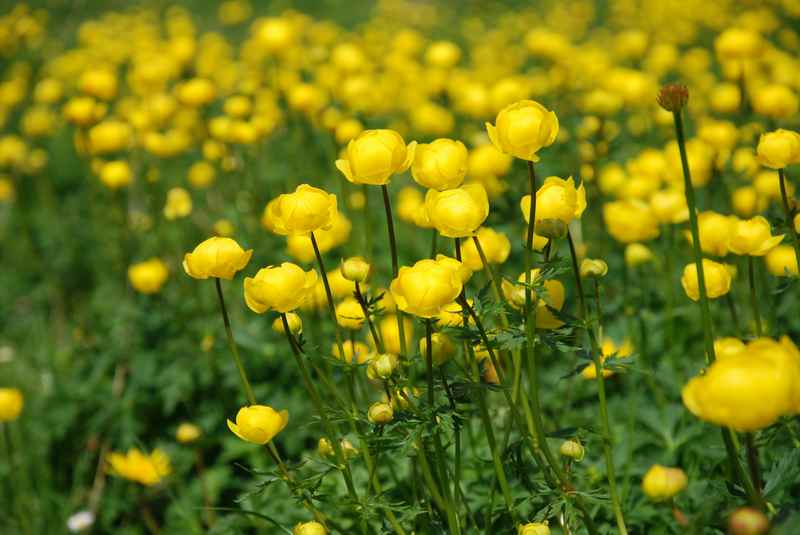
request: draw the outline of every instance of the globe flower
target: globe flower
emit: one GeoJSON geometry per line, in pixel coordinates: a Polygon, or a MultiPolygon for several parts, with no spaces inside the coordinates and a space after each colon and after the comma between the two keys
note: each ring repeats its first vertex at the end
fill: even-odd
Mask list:
{"type": "Polygon", "coordinates": [[[762,216],[757,216],[748,220],[738,220],[732,226],[732,230],[729,238],[728,247],[731,252],[738,255],[763,256],[778,245],[783,240],[784,235],[771,236],[770,223],[762,216]]]}
{"type": "Polygon", "coordinates": [[[669,468],[655,463],[646,473],[642,481],[642,488],[644,492],[651,500],[658,501],[664,501],[672,498],[683,490],[687,485],[688,479],[684,471],[679,468],[669,468]]]}
{"type": "Polygon", "coordinates": [[[582,461],[585,455],[585,448],[576,440],[565,440],[560,444],[559,451],[560,455],[571,459],[578,462],[582,461]]]}
{"type": "Polygon", "coordinates": [[[786,119],[795,115],[800,107],[800,103],[797,96],[789,87],[779,84],[767,84],[754,92],[751,99],[754,111],[759,114],[774,119],[786,119]]]}
{"type": "Polygon", "coordinates": [[[714,340],[714,351],[717,359],[724,359],[739,354],[745,350],[746,346],[744,342],[737,338],[729,337],[725,337],[714,340]]]}
{"type": "Polygon", "coordinates": [[[759,196],[758,191],[753,186],[744,186],[734,190],[731,195],[731,204],[734,211],[738,216],[748,218],[752,217],[757,213],[765,209],[767,205],[767,200],[759,196]]]}
{"type": "Polygon", "coordinates": [[[360,304],[354,297],[349,297],[335,306],[335,310],[338,324],[345,329],[358,330],[362,327],[365,321],[365,317],[360,304]]]}
{"type": "Polygon", "coordinates": [[[133,179],[133,174],[129,164],[125,161],[120,160],[118,161],[112,161],[103,163],[99,170],[99,176],[101,181],[110,189],[115,190],[129,185],[133,179]]]}
{"type": "MultiPolygon", "coordinates": [[[[630,356],[633,352],[634,348],[630,341],[626,339],[619,348],[611,338],[606,338],[602,341],[601,348],[601,353],[600,358],[603,377],[611,377],[615,372],[603,366],[604,362],[610,357],[624,358],[630,356]]],[[[592,380],[597,378],[597,372],[596,367],[592,361],[580,371],[583,379],[592,380]]]]}
{"type": "MultiPolygon", "coordinates": [[[[532,299],[536,304],[536,327],[540,329],[554,329],[562,326],[564,322],[557,318],[551,310],[560,311],[565,301],[565,289],[563,284],[555,279],[547,279],[541,285],[544,291],[541,297],[536,290],[532,291],[532,299]]],[[[525,307],[525,273],[523,272],[517,279],[518,284],[514,284],[503,278],[501,285],[502,291],[506,300],[516,308],[521,309],[525,307]]],[[[532,269],[530,276],[530,284],[537,287],[540,274],[540,269],[532,269]]]]}
{"type": "MultiPolygon", "coordinates": [[[[347,242],[352,229],[352,222],[341,212],[337,211],[329,228],[315,231],[314,235],[320,254],[324,254],[347,242]]],[[[316,257],[310,235],[289,235],[287,239],[287,253],[301,263],[309,263],[314,261],[316,257]]],[[[262,226],[270,229],[266,208],[262,220],[262,226]]]]}
{"type": "Polygon", "coordinates": [[[236,436],[245,441],[262,445],[267,444],[286,427],[289,417],[288,411],[284,410],[279,412],[268,406],[260,405],[251,405],[239,409],[236,416],[236,423],[227,420],[228,427],[236,436]]]}
{"type": "Polygon", "coordinates": [[[165,263],[158,258],[153,258],[148,260],[131,265],[128,269],[128,277],[132,287],[139,292],[145,294],[151,294],[158,293],[161,289],[166,281],[168,276],[168,269],[165,263]]]}
{"type": "Polygon", "coordinates": [[[765,262],[768,270],[772,275],[780,277],[789,276],[798,276],[798,267],[796,255],[794,248],[789,245],[779,245],[768,252],[765,257],[765,262]]]}
{"type": "Polygon", "coordinates": [[[797,413],[800,408],[800,391],[796,388],[800,377],[800,353],[787,337],[779,342],[766,338],[760,338],[751,342],[739,352],[716,360],[707,370],[705,374],[692,378],[681,391],[684,405],[698,418],[717,425],[730,427],[739,431],[755,431],[772,425],[779,417],[797,413]]]}
{"type": "Polygon", "coordinates": [[[652,212],[658,221],[663,224],[675,224],[684,222],[689,219],[689,213],[684,192],[674,188],[661,190],[654,193],[650,196],[649,203],[652,212]]]}
{"type": "Polygon", "coordinates": [[[369,379],[374,381],[385,380],[391,377],[399,367],[400,363],[398,356],[396,354],[386,353],[375,355],[370,360],[367,369],[367,375],[369,379]]]}
{"type": "Polygon", "coordinates": [[[425,210],[430,221],[440,234],[446,237],[459,238],[473,235],[489,215],[489,203],[485,189],[480,184],[472,183],[461,187],[440,192],[434,189],[429,190],[425,198],[425,210]]]}
{"type": "Polygon", "coordinates": [[[507,106],[498,113],[494,126],[486,122],[487,132],[494,146],[500,151],[518,158],[534,162],[540,161],[537,153],[540,149],[551,145],[555,140],[559,130],[558,120],[556,115],[537,102],[530,100],[523,100],[507,106]]]}
{"type": "MultiPolygon", "coordinates": [[[[431,355],[434,364],[438,366],[443,364],[448,361],[455,351],[455,347],[449,337],[443,333],[437,332],[431,334],[431,355]]],[[[422,337],[419,342],[419,352],[423,359],[427,359],[428,351],[427,337],[422,337]]]]}
{"type": "Polygon", "coordinates": [[[89,149],[92,154],[100,155],[123,150],[127,148],[131,141],[132,135],[131,127],[127,123],[117,120],[107,120],[96,125],[89,129],[88,134],[88,145],[89,149]]]}
{"type": "Polygon", "coordinates": [[[197,425],[187,422],[183,422],[178,427],[176,431],[176,439],[179,443],[186,444],[196,441],[202,435],[202,431],[197,425]]]}
{"type": "Polygon", "coordinates": [[[105,104],[99,103],[94,99],[90,97],[75,97],[66,102],[62,110],[63,115],[68,122],[81,127],[88,127],[100,120],[105,115],[107,108],[105,104]]]}
{"type": "MultiPolygon", "coordinates": [[[[572,177],[565,179],[553,176],[546,179],[536,193],[536,232],[542,236],[554,238],[563,236],[569,223],[576,218],[580,218],[586,207],[586,197],[583,183],[576,189],[572,177]],[[565,231],[554,236],[547,230],[553,228],[552,222],[562,222],[563,226],[557,225],[565,231]]],[[[527,195],[522,198],[520,204],[525,222],[530,222],[531,196],[527,195]]]]}
{"type": "MultiPolygon", "coordinates": [[[[496,231],[488,227],[482,227],[476,232],[475,236],[479,242],[487,262],[490,264],[501,264],[505,262],[509,255],[511,250],[510,240],[504,233],[496,231]]],[[[464,240],[461,245],[462,263],[473,271],[478,271],[484,268],[483,263],[474,240],[464,240]]]]}
{"type": "MultiPolygon", "coordinates": [[[[709,210],[698,215],[698,227],[701,249],[704,253],[719,256],[725,256],[728,252],[729,239],[736,221],[735,217],[724,215],[709,210]]],[[[692,241],[692,237],[691,232],[687,230],[685,233],[687,240],[692,241]]]]}
{"type": "Polygon", "coordinates": [[[209,186],[214,182],[216,175],[216,170],[212,164],[204,160],[193,163],[189,170],[188,169],[187,179],[192,186],[196,188],[205,188],[209,186]]]}
{"type": "Polygon", "coordinates": [[[170,189],[167,193],[166,203],[163,210],[164,216],[167,220],[172,220],[185,217],[191,214],[192,208],[192,198],[188,191],[183,188],[176,187],[170,189]]]}
{"type": "Polygon", "coordinates": [[[780,129],[760,135],[756,151],[759,163],[767,167],[774,169],[781,169],[786,167],[791,164],[800,162],[800,135],[796,132],[783,129],[780,129]]]}
{"type": "Polygon", "coordinates": [[[318,279],[316,271],[312,269],[307,272],[295,264],[286,262],[278,266],[271,266],[260,269],[254,277],[247,277],[244,281],[244,295],[247,306],[253,311],[260,314],[270,310],[274,310],[280,313],[290,312],[300,307],[305,301],[311,297],[318,279]]]}
{"type": "Polygon", "coordinates": [[[484,179],[489,177],[495,178],[504,176],[510,171],[512,163],[512,157],[500,151],[492,144],[485,144],[474,148],[469,152],[468,165],[468,175],[475,179],[484,179]]]}
{"type": "Polygon", "coordinates": [[[523,525],[519,525],[517,531],[517,535],[550,535],[551,532],[547,523],[532,522],[523,525]]]}
{"type": "Polygon", "coordinates": [[[417,262],[411,267],[402,267],[390,286],[390,292],[400,310],[422,318],[432,318],[441,312],[442,308],[451,303],[460,295],[464,284],[469,277],[469,271],[462,263],[450,258],[439,255],[436,260],[425,259],[417,262]]]}
{"type": "Polygon", "coordinates": [[[243,250],[239,244],[231,238],[217,237],[212,237],[199,244],[191,253],[184,254],[183,267],[188,275],[196,279],[205,279],[212,277],[231,280],[235,274],[246,266],[252,255],[252,250],[243,250]]]}
{"type": "Polygon", "coordinates": [[[418,189],[412,186],[405,186],[397,193],[397,214],[400,219],[408,223],[414,224],[415,219],[417,212],[424,209],[424,196],[418,189]]]}
{"type": "Polygon", "coordinates": [[[770,530],[770,523],[769,519],[765,513],[757,509],[750,507],[740,507],[731,513],[728,519],[728,533],[731,535],[766,535],[770,530]]]}
{"type": "Polygon", "coordinates": [[[586,278],[603,278],[608,272],[608,266],[606,262],[601,259],[593,259],[585,258],[581,263],[579,271],[581,277],[586,278]]]}
{"type": "Polygon", "coordinates": [[[313,232],[330,228],[338,212],[336,196],[307,184],[302,184],[296,188],[295,192],[281,195],[268,203],[264,216],[263,223],[274,233],[282,235],[306,235],[313,232]]]}
{"type": "Polygon", "coordinates": [[[342,343],[342,349],[344,353],[344,358],[339,351],[338,344],[334,343],[331,350],[333,356],[337,359],[350,364],[363,364],[369,360],[372,355],[370,349],[365,343],[358,341],[354,342],[350,340],[347,340],[342,343]]]}
{"type": "Polygon", "coordinates": [[[170,458],[160,449],[154,449],[149,455],[140,451],[139,449],[134,448],[125,453],[112,452],[108,457],[109,470],[111,474],[148,486],[155,486],[172,472],[170,458]]]}
{"type": "MultiPolygon", "coordinates": [[[[400,354],[401,350],[400,338],[400,334],[398,329],[397,318],[395,314],[388,314],[381,319],[378,326],[380,337],[383,343],[385,351],[395,354],[400,354]]],[[[405,343],[407,347],[411,347],[414,339],[413,335],[414,329],[414,323],[408,318],[404,316],[403,322],[405,337],[405,343]]]]}
{"type": "MultiPolygon", "coordinates": [[[[732,276],[727,266],[708,259],[702,259],[707,297],[712,300],[727,294],[730,290],[732,280],[732,276]]],[[[694,301],[700,300],[698,283],[697,266],[693,261],[684,268],[681,283],[688,297],[694,301]]]]}
{"type": "Polygon", "coordinates": [[[0,388],[0,422],[8,422],[16,420],[21,412],[24,404],[24,398],[22,392],[16,388],[0,388]]]}
{"type": "Polygon", "coordinates": [[[388,183],[391,176],[404,171],[409,168],[414,160],[416,146],[416,142],[410,142],[407,147],[401,135],[392,130],[380,129],[378,130],[365,130],[349,142],[342,159],[336,160],[336,166],[342,173],[348,181],[359,184],[384,185],[388,183]]]}
{"type": "Polygon", "coordinates": [[[762,51],[763,45],[763,41],[760,35],[754,30],[736,27],[727,29],[717,36],[714,42],[714,46],[717,54],[721,59],[726,60],[738,61],[755,58],[762,51]]]}
{"type": "Polygon", "coordinates": [[[391,404],[382,401],[374,403],[369,407],[367,417],[370,422],[375,425],[384,425],[390,423],[394,417],[394,411],[391,404]]]}
{"type": "Polygon", "coordinates": [[[320,523],[315,521],[308,521],[310,522],[298,523],[292,531],[292,535],[327,535],[327,531],[325,527],[320,523]]]}
{"type": "Polygon", "coordinates": [[[635,267],[653,260],[653,253],[648,247],[640,243],[631,243],[626,246],[624,253],[624,259],[627,266],[635,267]]]}
{"type": "Polygon", "coordinates": [[[415,158],[411,167],[412,175],[415,181],[424,187],[441,191],[456,188],[460,186],[467,171],[468,151],[462,142],[449,139],[442,138],[434,140],[431,144],[420,144],[416,146],[415,158]]]}
{"type": "Polygon", "coordinates": [[[115,72],[105,67],[93,68],[82,73],[78,81],[79,88],[85,94],[107,101],[113,99],[117,92],[117,78],[115,72]]]}
{"type": "Polygon", "coordinates": [[[641,242],[656,238],[659,234],[658,222],[652,210],[646,203],[636,200],[621,200],[603,204],[603,218],[609,234],[617,241],[623,243],[641,242]]]}
{"type": "MultiPolygon", "coordinates": [[[[302,333],[303,323],[299,315],[293,312],[289,312],[285,314],[290,333],[296,336],[302,333]]],[[[272,324],[272,329],[279,334],[285,335],[286,333],[283,322],[281,317],[277,317],[272,324]]]]}

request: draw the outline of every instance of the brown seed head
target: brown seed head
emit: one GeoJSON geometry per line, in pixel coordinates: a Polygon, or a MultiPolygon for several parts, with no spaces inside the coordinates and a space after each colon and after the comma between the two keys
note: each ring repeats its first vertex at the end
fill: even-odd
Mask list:
{"type": "Polygon", "coordinates": [[[687,103],[689,96],[688,89],[685,85],[679,84],[666,84],[661,88],[657,97],[657,101],[661,107],[668,111],[673,112],[681,110],[687,103]]]}

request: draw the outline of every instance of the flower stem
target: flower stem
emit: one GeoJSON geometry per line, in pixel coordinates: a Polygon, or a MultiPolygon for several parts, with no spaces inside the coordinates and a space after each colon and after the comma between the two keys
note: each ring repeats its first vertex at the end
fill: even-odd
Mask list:
{"type": "MultiPolygon", "coordinates": [[[[619,533],[623,535],[627,535],[627,530],[617,489],[613,453],[614,439],[609,421],[605,387],[605,381],[601,359],[601,351],[595,334],[588,322],[589,321],[585,297],[578,265],[576,252],[571,232],[567,230],[567,237],[572,263],[572,267],[575,278],[577,291],[579,296],[580,310],[581,317],[585,323],[585,329],[590,341],[592,359],[595,367],[598,389],[600,419],[603,433],[603,445],[610,495],[619,533]]],[[[598,326],[601,320],[598,316],[598,326]]]]}
{"type": "Polygon", "coordinates": [[[337,348],[343,359],[345,354],[344,354],[339,326],[335,306],[326,271],[323,260],[313,231],[310,235],[312,245],[320,269],[327,300],[329,310],[334,326],[337,348]]]}
{"type": "MultiPolygon", "coordinates": [[[[381,354],[385,352],[383,343],[378,334],[371,317],[367,303],[361,291],[359,283],[355,281],[355,289],[354,291],[355,297],[361,307],[363,313],[371,334],[374,343],[377,350],[381,354]]],[[[354,344],[352,348],[356,348],[354,344]]]]}
{"type": "Polygon", "coordinates": [[[793,219],[793,210],[789,202],[786,186],[786,174],[785,169],[778,169],[780,189],[783,207],[786,219],[786,223],[789,228],[789,231],[792,237],[796,260],[799,268],[800,268],[800,239],[796,230],[793,219]]]}
{"type": "MultiPolygon", "coordinates": [[[[392,279],[397,278],[399,270],[399,265],[395,231],[389,194],[388,190],[388,186],[385,184],[381,186],[386,217],[392,266],[392,279]]],[[[398,309],[396,315],[401,355],[407,355],[405,331],[403,312],[398,309]]]]}
{"type": "Polygon", "coordinates": [[[756,291],[755,278],[755,271],[754,256],[748,256],[748,278],[750,294],[750,299],[753,315],[755,326],[756,336],[761,337],[763,332],[756,291]]]}
{"type": "Polygon", "coordinates": [[[215,280],[216,288],[224,323],[228,344],[233,356],[238,369],[246,396],[250,405],[256,405],[256,400],[246,373],[241,360],[233,335],[227,311],[221,286],[221,282],[218,276],[215,280]]]}
{"type": "Polygon", "coordinates": [[[747,453],[748,466],[750,471],[751,478],[756,489],[759,493],[762,487],[762,483],[760,466],[758,448],[755,442],[755,435],[752,431],[744,434],[747,453]]]}
{"type": "Polygon", "coordinates": [[[303,495],[303,492],[297,492],[296,485],[294,480],[281,458],[277,449],[271,440],[267,445],[267,450],[270,456],[277,465],[285,480],[288,487],[292,494],[301,494],[298,497],[302,498],[303,503],[306,508],[314,517],[317,521],[324,525],[327,524],[325,516],[314,506],[310,499],[303,495]]]}

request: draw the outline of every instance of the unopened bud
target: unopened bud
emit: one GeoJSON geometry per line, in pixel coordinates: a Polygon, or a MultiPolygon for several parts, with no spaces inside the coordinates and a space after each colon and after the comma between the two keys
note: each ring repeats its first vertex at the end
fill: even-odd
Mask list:
{"type": "Polygon", "coordinates": [[[368,277],[370,270],[370,264],[364,259],[360,257],[352,257],[342,261],[341,270],[342,276],[347,280],[354,282],[362,283],[365,282],[368,277]]]}
{"type": "Polygon", "coordinates": [[[370,362],[367,369],[367,374],[369,378],[373,380],[386,379],[392,376],[392,375],[399,365],[399,361],[396,355],[384,353],[376,356],[370,362]]]}
{"type": "MultiPolygon", "coordinates": [[[[287,322],[291,334],[296,335],[301,334],[303,325],[299,315],[289,311],[286,315],[287,322]]],[[[281,316],[273,320],[272,327],[274,331],[280,334],[286,334],[284,328],[283,322],[281,316]]]]}
{"type": "MultiPolygon", "coordinates": [[[[433,333],[431,336],[431,351],[433,362],[437,366],[445,363],[455,351],[455,348],[448,336],[442,333],[433,333]]],[[[421,337],[419,344],[419,348],[422,358],[427,362],[428,353],[427,348],[427,337],[421,337]]]]}
{"type": "Polygon", "coordinates": [[[518,526],[517,535],[550,535],[550,530],[547,522],[540,523],[538,522],[533,522],[518,526]]]}
{"type": "Polygon", "coordinates": [[[560,219],[543,219],[536,222],[535,227],[535,234],[551,239],[558,239],[566,236],[568,229],[567,225],[560,219]]]}
{"type": "Polygon", "coordinates": [[[769,521],[765,514],[758,510],[750,507],[741,507],[733,512],[729,518],[728,525],[728,531],[730,535],[761,535],[765,534],[769,531],[770,527],[769,521]]]}
{"type": "Polygon", "coordinates": [[[685,85],[679,84],[667,84],[662,87],[659,92],[657,98],[658,104],[664,109],[670,112],[675,112],[679,111],[687,104],[689,96],[688,89],[685,85]]]}
{"type": "Polygon", "coordinates": [[[292,532],[293,535],[326,535],[327,531],[323,525],[318,522],[314,521],[309,521],[311,522],[300,523],[296,525],[292,532]]]}
{"type": "Polygon", "coordinates": [[[566,440],[560,445],[559,451],[561,455],[572,459],[578,462],[582,461],[585,455],[585,450],[583,446],[578,442],[574,440],[566,440]]]}
{"type": "Polygon", "coordinates": [[[580,276],[583,278],[602,278],[608,273],[608,266],[606,262],[600,259],[587,259],[589,258],[583,260],[580,266],[580,276]]]}
{"type": "Polygon", "coordinates": [[[385,425],[393,420],[394,412],[392,407],[389,403],[383,402],[376,402],[369,407],[367,416],[370,422],[377,425],[385,425]]]}

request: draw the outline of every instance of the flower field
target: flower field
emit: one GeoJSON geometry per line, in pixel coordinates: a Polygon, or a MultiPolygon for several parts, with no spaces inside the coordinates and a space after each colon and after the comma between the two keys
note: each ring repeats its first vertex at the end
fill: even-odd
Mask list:
{"type": "Polygon", "coordinates": [[[800,533],[800,204],[800,1],[474,0],[80,2],[33,0],[0,9],[0,534],[92,534],[493,535],[795,535],[800,533]]]}

